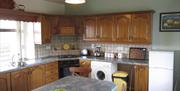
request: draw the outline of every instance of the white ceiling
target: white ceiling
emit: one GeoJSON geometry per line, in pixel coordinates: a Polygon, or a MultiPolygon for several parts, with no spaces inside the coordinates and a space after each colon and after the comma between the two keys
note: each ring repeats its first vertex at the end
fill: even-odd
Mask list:
{"type": "Polygon", "coordinates": [[[60,3],[51,2],[44,0],[13,0],[17,3],[15,4],[21,4],[25,6],[25,11],[32,12],[42,13],[49,14],[57,15],[58,14],[64,14],[65,12],[65,5],[60,3]]]}

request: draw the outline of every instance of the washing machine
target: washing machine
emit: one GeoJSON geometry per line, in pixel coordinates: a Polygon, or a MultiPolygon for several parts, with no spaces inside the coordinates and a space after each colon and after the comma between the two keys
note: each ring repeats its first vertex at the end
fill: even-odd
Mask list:
{"type": "Polygon", "coordinates": [[[117,63],[106,62],[98,61],[92,61],[91,64],[91,70],[92,68],[91,74],[91,78],[94,79],[103,80],[107,81],[111,81],[112,83],[112,74],[117,71],[117,63]]]}

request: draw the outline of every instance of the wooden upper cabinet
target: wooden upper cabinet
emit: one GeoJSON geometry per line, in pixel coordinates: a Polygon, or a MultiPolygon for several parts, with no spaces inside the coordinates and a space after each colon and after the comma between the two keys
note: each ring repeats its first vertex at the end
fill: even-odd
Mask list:
{"type": "Polygon", "coordinates": [[[78,35],[82,36],[84,32],[84,28],[85,30],[84,25],[83,16],[74,16],[74,20],[73,18],[75,27],[75,33],[78,35]]]}
{"type": "Polygon", "coordinates": [[[75,26],[74,22],[73,17],[69,16],[61,16],[59,19],[59,24],[58,31],[59,35],[67,36],[68,35],[75,35],[75,26]]]}
{"type": "Polygon", "coordinates": [[[24,70],[14,71],[16,72],[11,72],[11,87],[12,91],[29,91],[30,90],[28,86],[29,82],[28,81],[28,75],[29,69],[22,69],[24,70]]]}
{"type": "Polygon", "coordinates": [[[13,9],[15,7],[15,3],[14,0],[1,0],[0,3],[0,8],[9,9],[13,9]]]}
{"type": "Polygon", "coordinates": [[[39,17],[41,18],[41,30],[42,36],[41,34],[42,40],[42,44],[49,43],[51,42],[51,32],[50,25],[48,19],[48,17],[44,16],[39,17]]]}
{"type": "Polygon", "coordinates": [[[11,91],[11,90],[10,83],[11,85],[10,80],[10,73],[1,73],[0,76],[0,91],[11,91]]]}
{"type": "Polygon", "coordinates": [[[129,14],[118,14],[120,15],[116,15],[114,21],[115,19],[115,26],[113,34],[114,36],[113,37],[113,41],[119,42],[122,43],[128,43],[129,39],[129,32],[131,28],[131,15],[129,14]]]}
{"type": "Polygon", "coordinates": [[[151,42],[151,14],[153,13],[135,13],[137,14],[132,14],[132,29],[129,36],[131,42],[138,43],[145,43],[150,44],[151,42]]]}
{"type": "Polygon", "coordinates": [[[94,16],[90,16],[92,17],[85,17],[84,21],[85,29],[84,36],[84,40],[92,41],[96,41],[97,39],[97,18],[94,16]]]}
{"type": "Polygon", "coordinates": [[[85,26],[84,40],[92,41],[109,42],[126,43],[145,44],[150,44],[151,42],[151,25],[152,21],[151,16],[152,18],[152,12],[150,11],[146,11],[148,12],[142,12],[126,13],[122,13],[111,15],[106,15],[90,16],[86,17],[84,22],[85,26]]]}
{"type": "Polygon", "coordinates": [[[59,16],[49,16],[50,30],[51,28],[52,34],[53,35],[58,34],[58,31],[57,30],[59,26],[59,16]]]}
{"type": "Polygon", "coordinates": [[[45,65],[38,65],[40,66],[31,67],[30,69],[29,78],[30,82],[29,86],[30,90],[32,90],[41,86],[45,84],[45,65]]]}
{"type": "Polygon", "coordinates": [[[38,24],[37,27],[38,25],[37,29],[35,26],[36,29],[34,30],[35,36],[34,40],[35,38],[35,44],[46,44],[51,42],[51,29],[49,21],[49,18],[46,16],[40,16],[38,19],[39,22],[41,22],[40,27],[38,24]]]}
{"type": "Polygon", "coordinates": [[[113,32],[114,26],[114,20],[113,16],[107,16],[109,15],[105,16],[98,16],[97,19],[97,38],[101,39],[99,40],[102,41],[112,41],[113,32]]]}
{"type": "Polygon", "coordinates": [[[135,84],[134,88],[134,91],[148,91],[148,67],[146,66],[141,65],[137,65],[133,67],[135,67],[135,81],[134,86],[135,84]]]}

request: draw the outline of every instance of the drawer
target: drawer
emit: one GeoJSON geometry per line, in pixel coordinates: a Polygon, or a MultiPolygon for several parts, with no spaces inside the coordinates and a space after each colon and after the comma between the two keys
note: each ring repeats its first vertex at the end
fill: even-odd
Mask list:
{"type": "Polygon", "coordinates": [[[58,76],[58,74],[54,74],[56,75],[53,75],[46,77],[46,83],[49,83],[55,81],[59,79],[58,76]]]}
{"type": "Polygon", "coordinates": [[[52,63],[46,64],[46,71],[53,69],[58,69],[58,62],[54,62],[52,63]]]}
{"type": "Polygon", "coordinates": [[[50,76],[56,74],[58,74],[58,69],[54,69],[56,70],[46,71],[46,76],[50,76]]]}

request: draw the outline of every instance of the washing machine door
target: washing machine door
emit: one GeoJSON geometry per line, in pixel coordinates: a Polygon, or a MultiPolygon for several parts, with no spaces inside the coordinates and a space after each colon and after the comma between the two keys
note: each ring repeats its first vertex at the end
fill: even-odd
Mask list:
{"type": "Polygon", "coordinates": [[[106,77],[105,76],[105,72],[101,70],[98,70],[96,73],[96,77],[95,75],[96,79],[100,80],[104,80],[106,77]]]}

